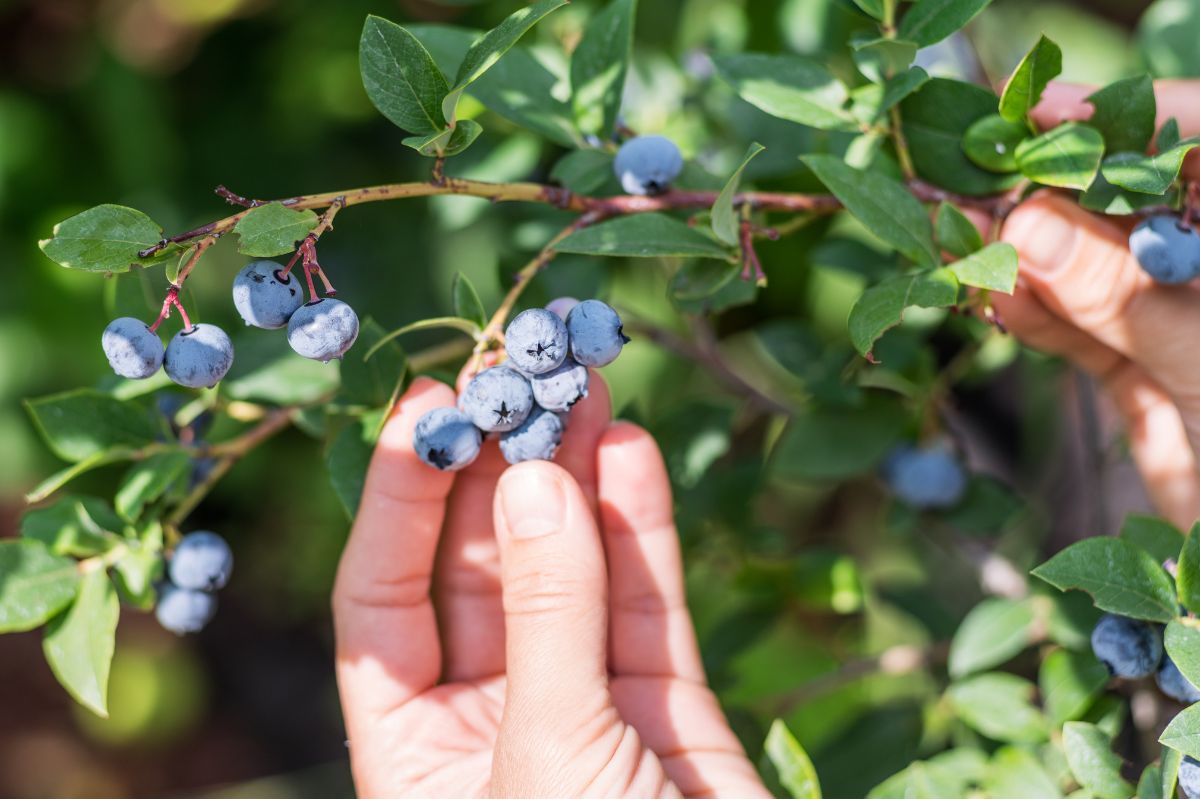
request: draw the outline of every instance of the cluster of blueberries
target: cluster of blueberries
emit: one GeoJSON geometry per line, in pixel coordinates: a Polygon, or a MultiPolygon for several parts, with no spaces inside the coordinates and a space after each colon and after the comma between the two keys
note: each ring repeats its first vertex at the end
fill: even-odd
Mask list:
{"type": "MultiPolygon", "coordinates": [[[[268,260],[255,260],[241,270],[235,278],[232,291],[234,304],[246,324],[265,329],[288,328],[288,339],[293,350],[305,357],[326,362],[343,356],[355,342],[359,331],[359,319],[349,305],[331,297],[318,298],[305,303],[300,281],[292,275],[284,275],[279,264],[268,260]]],[[[131,379],[143,379],[153,376],[161,366],[173,382],[189,388],[211,388],[224,377],[233,364],[234,352],[229,336],[220,328],[208,323],[188,324],[173,337],[165,349],[156,332],[140,320],[132,317],[122,317],[112,321],[102,333],[102,347],[111,367],[117,375],[131,379]]]]}
{"type": "Polygon", "coordinates": [[[908,505],[920,509],[945,509],[955,506],[962,497],[967,487],[967,474],[951,450],[943,445],[924,447],[904,445],[894,450],[885,461],[882,468],[882,477],[895,495],[908,505]]]}
{"type": "Polygon", "coordinates": [[[217,605],[216,592],[228,583],[233,568],[233,557],[231,549],[222,537],[210,531],[196,531],[183,536],[171,555],[167,567],[168,580],[159,587],[155,616],[164,628],[179,635],[198,632],[209,622],[215,613],[217,605]]]}
{"type": "Polygon", "coordinates": [[[425,463],[443,471],[464,469],[478,457],[485,433],[499,434],[499,447],[508,463],[553,459],[561,442],[569,409],[588,394],[589,367],[603,367],[616,359],[629,339],[623,335],[622,321],[616,311],[602,301],[559,298],[546,307],[525,310],[512,320],[505,331],[506,362],[475,374],[459,397],[457,407],[440,407],[427,412],[418,421],[414,433],[414,450],[425,463]]]}
{"type": "Polygon", "coordinates": [[[1179,284],[1186,283],[1200,276],[1200,235],[1180,217],[1170,214],[1159,214],[1147,218],[1136,226],[1129,237],[1129,247],[1142,269],[1156,281],[1165,284],[1179,284]]]}
{"type": "MultiPolygon", "coordinates": [[[[1153,675],[1160,690],[1167,696],[1179,702],[1190,705],[1200,701],[1200,690],[1185,677],[1164,650],[1161,626],[1144,621],[1107,613],[1096,623],[1091,636],[1091,644],[1094,654],[1113,676],[1129,679],[1141,679],[1153,675]]],[[[1178,781],[1188,799],[1200,799],[1200,762],[1188,756],[1183,759],[1180,767],[1178,781]]]]}

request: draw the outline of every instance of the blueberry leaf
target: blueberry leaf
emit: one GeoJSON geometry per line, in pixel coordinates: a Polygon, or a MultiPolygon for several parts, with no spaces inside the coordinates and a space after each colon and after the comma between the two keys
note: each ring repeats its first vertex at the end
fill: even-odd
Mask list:
{"type": "Polygon", "coordinates": [[[470,119],[462,119],[452,128],[447,127],[426,135],[405,137],[400,142],[428,157],[447,157],[457,155],[469,147],[482,132],[482,126],[470,119]]]}
{"type": "Polygon", "coordinates": [[[1016,746],[1005,746],[996,751],[989,762],[982,786],[990,799],[1061,799],[1062,794],[1054,780],[1035,754],[1016,746]]]}
{"type": "Polygon", "coordinates": [[[1014,600],[995,598],[983,601],[970,611],[959,626],[951,642],[948,665],[951,677],[955,679],[1002,664],[1031,644],[1034,619],[1033,604],[1028,600],[1014,600]]]}
{"type": "Polygon", "coordinates": [[[365,350],[363,360],[368,361],[386,346],[397,338],[408,333],[412,332],[444,328],[457,330],[473,338],[477,338],[481,332],[481,326],[472,321],[458,317],[435,317],[414,322],[389,332],[365,350]]]}
{"type": "Polygon", "coordinates": [[[475,288],[470,281],[463,273],[459,272],[453,280],[452,289],[453,303],[456,316],[474,322],[480,329],[486,324],[487,318],[483,305],[475,288]]]}
{"type": "Polygon", "coordinates": [[[345,426],[332,442],[326,454],[326,464],[333,488],[349,519],[353,520],[357,512],[378,429],[377,420],[365,416],[362,420],[355,420],[345,426]]]}
{"type": "Polygon", "coordinates": [[[771,725],[763,747],[763,759],[773,770],[778,782],[789,794],[793,799],[821,799],[822,794],[816,772],[810,758],[782,720],[776,719],[771,725]]]}
{"type": "Polygon", "coordinates": [[[1073,721],[1065,724],[1063,728],[1063,747],[1069,768],[1078,783],[1100,799],[1128,799],[1135,789],[1121,777],[1122,760],[1111,749],[1112,741],[1098,726],[1089,723],[1073,721]]]}
{"type": "Polygon", "coordinates": [[[773,473],[786,480],[840,480],[868,472],[879,464],[903,434],[907,418],[904,411],[894,399],[874,391],[853,407],[812,407],[792,419],[771,453],[771,466],[773,473]]]}
{"type": "Polygon", "coordinates": [[[1035,743],[1046,740],[1048,729],[1045,718],[1032,702],[1035,691],[1035,685],[1024,679],[1008,673],[993,672],[978,675],[952,684],[946,694],[950,703],[961,720],[974,730],[993,740],[1017,743],[1035,743]]]}
{"type": "Polygon", "coordinates": [[[944,202],[939,205],[935,219],[935,233],[938,245],[943,249],[958,257],[963,257],[982,249],[984,244],[981,234],[974,224],[959,209],[949,202],[944,202]]]}
{"type": "Polygon", "coordinates": [[[67,461],[80,462],[95,456],[101,456],[111,449],[143,446],[154,441],[159,430],[148,414],[136,405],[90,389],[81,389],[25,402],[37,428],[55,454],[67,461]]]}
{"type": "Polygon", "coordinates": [[[360,69],[363,85],[370,100],[381,113],[400,128],[416,134],[434,134],[447,126],[440,104],[450,90],[446,80],[430,54],[416,37],[403,27],[372,14],[366,19],[360,40],[359,51],[360,69]]]}
{"type": "Polygon", "coordinates": [[[992,172],[1005,173],[1017,171],[1015,152],[1020,143],[1030,137],[1030,131],[1025,124],[1008,120],[998,114],[993,114],[981,118],[971,125],[963,136],[962,147],[968,158],[977,165],[992,172]]]}
{"type": "Polygon", "coordinates": [[[103,532],[118,533],[125,525],[105,500],[88,496],[64,496],[52,505],[27,510],[20,519],[20,534],[22,538],[39,541],[57,555],[69,555],[84,557],[99,553],[108,547],[103,532]]]}
{"type": "Polygon", "coordinates": [[[55,225],[51,238],[40,241],[39,246],[45,255],[63,267],[91,272],[128,272],[131,266],[155,263],[177,252],[179,247],[175,245],[151,259],[141,259],[137,253],[159,243],[163,236],[162,228],[142,212],[124,206],[105,204],[86,210],[55,225]]]}
{"type": "Polygon", "coordinates": [[[1156,149],[1161,152],[1171,149],[1181,141],[1181,137],[1177,119],[1171,116],[1162,126],[1158,133],[1156,141],[1156,149]]]}
{"type": "Polygon", "coordinates": [[[76,594],[80,574],[75,560],[52,553],[41,541],[30,539],[0,541],[0,633],[18,632],[32,629],[48,621],[69,604],[76,594]]]}
{"type": "Polygon", "coordinates": [[[844,108],[849,95],[845,86],[821,62],[801,56],[744,53],[715,57],[714,62],[718,75],[743,99],[771,116],[822,129],[835,130],[855,130],[858,126],[852,114],[844,108]]]}
{"type": "Polygon", "coordinates": [[[1154,195],[1131,191],[1112,184],[1105,177],[1102,168],[1086,191],[1079,198],[1080,205],[1086,209],[1113,215],[1127,215],[1132,214],[1143,208],[1158,205],[1172,205],[1177,193],[1173,186],[1165,195],[1154,195]]]}
{"type": "Polygon", "coordinates": [[[1081,123],[1065,123],[1037,137],[1022,141],[1016,149],[1016,161],[1021,172],[1031,180],[1045,185],[1083,190],[1091,185],[1099,169],[1104,150],[1104,140],[1099,131],[1081,123]]]}
{"type": "Polygon", "coordinates": [[[1116,153],[1103,160],[1102,170],[1104,178],[1113,185],[1136,192],[1160,197],[1167,192],[1178,177],[1185,155],[1200,144],[1200,139],[1186,139],[1168,150],[1153,155],[1131,152],[1116,153]]]}
{"type": "Polygon", "coordinates": [[[1159,742],[1172,749],[1176,750],[1185,755],[1195,758],[1200,758],[1200,702],[1184,710],[1174,717],[1159,737],[1159,742]]]}
{"type": "Polygon", "coordinates": [[[340,367],[341,387],[338,396],[352,404],[373,408],[382,407],[390,403],[407,371],[407,359],[404,351],[394,338],[389,338],[383,328],[371,317],[362,322],[358,345],[345,355],[340,367]]]}
{"type": "Polygon", "coordinates": [[[634,18],[637,10],[637,0],[612,0],[609,4],[590,19],[584,29],[583,35],[571,56],[570,68],[571,104],[578,127],[583,133],[603,137],[610,137],[616,128],[622,95],[632,51],[634,18]]]}
{"type": "Polygon", "coordinates": [[[1148,553],[1161,563],[1169,559],[1178,560],[1184,543],[1184,534],[1171,523],[1156,517],[1137,514],[1131,514],[1125,518],[1120,531],[1120,537],[1132,543],[1148,553]]]}
{"type": "Polygon", "coordinates": [[[849,334],[853,345],[865,357],[872,358],[873,345],[885,332],[903,321],[904,311],[910,307],[947,307],[956,304],[960,285],[953,274],[944,268],[931,271],[893,277],[864,291],[851,310],[848,321],[849,334]]]}
{"type": "Polygon", "coordinates": [[[1183,675],[1194,684],[1200,684],[1200,630],[1195,625],[1195,620],[1190,619],[1186,620],[1175,619],[1168,623],[1164,636],[1164,642],[1167,653],[1183,675]]]}
{"type": "Polygon", "coordinates": [[[1177,566],[1176,583],[1180,603],[1193,613],[1200,612],[1200,524],[1196,524],[1191,530],[1184,541],[1179,557],[1177,566]]]}
{"type": "Polygon", "coordinates": [[[575,231],[558,244],[555,249],[560,252],[621,257],[696,257],[726,260],[729,255],[721,245],[676,219],[657,213],[644,213],[620,217],[575,231]]]}
{"type": "Polygon", "coordinates": [[[1106,537],[1093,537],[1073,544],[1033,570],[1032,574],[1061,590],[1080,589],[1092,595],[1095,605],[1102,610],[1135,618],[1165,623],[1176,617],[1176,599],[1174,586],[1170,578],[1154,558],[1126,540],[1106,537]]]}
{"type": "Polygon", "coordinates": [[[1182,754],[1177,750],[1164,746],[1160,760],[1161,768],[1161,799],[1173,799],[1176,795],[1178,773],[1182,758],[1182,754]]]}
{"type": "Polygon", "coordinates": [[[918,48],[915,42],[886,38],[875,38],[854,42],[852,55],[856,65],[861,73],[874,83],[884,83],[891,77],[907,69],[913,62],[918,48]]]}
{"type": "Polygon", "coordinates": [[[116,592],[104,569],[92,569],[83,576],[74,602],[67,611],[54,619],[47,627],[43,641],[43,651],[47,661],[58,680],[79,703],[101,717],[107,717],[108,678],[115,644],[115,633],[119,615],[119,604],[116,592]]]}
{"type": "Polygon", "coordinates": [[[239,252],[248,256],[265,258],[292,252],[298,244],[317,224],[317,216],[311,209],[299,210],[288,208],[279,203],[269,203],[249,210],[238,222],[233,231],[239,235],[239,252]]]}
{"type": "Polygon", "coordinates": [[[898,35],[900,39],[913,41],[923,47],[928,46],[944,39],[963,27],[989,4],[990,0],[923,0],[911,6],[900,22],[898,35]]]}
{"type": "Polygon", "coordinates": [[[1056,649],[1044,658],[1039,670],[1038,683],[1043,705],[1052,724],[1058,725],[1078,719],[1084,715],[1096,697],[1102,693],[1110,678],[1107,668],[1090,652],[1074,652],[1064,649],[1056,649]]]}
{"type": "Polygon", "coordinates": [[[594,149],[580,149],[569,152],[556,163],[551,171],[551,178],[570,190],[582,194],[590,194],[598,190],[613,178],[613,157],[610,153],[594,149]]]}
{"type": "Polygon", "coordinates": [[[1006,242],[993,242],[977,252],[972,253],[946,267],[958,280],[959,284],[1011,294],[1014,292],[1018,271],[1018,256],[1014,246],[1006,242]]]}
{"type": "Polygon", "coordinates": [[[1102,132],[1108,152],[1146,152],[1154,135],[1156,111],[1156,103],[1152,80],[1148,74],[1116,81],[1090,95],[1087,100],[1095,109],[1087,123],[1102,132]]]}
{"type": "Polygon", "coordinates": [[[135,464],[124,477],[114,499],[115,510],[126,520],[132,522],[138,518],[147,504],[159,498],[191,469],[192,457],[184,452],[165,452],[156,454],[135,464]]]}
{"type": "Polygon", "coordinates": [[[1022,122],[1039,102],[1043,91],[1050,81],[1062,72],[1062,53],[1060,47],[1042,35],[1019,64],[1006,85],[1000,99],[999,113],[1003,118],[1012,122],[1022,122]]]}
{"type": "Polygon", "coordinates": [[[740,164],[723,187],[712,207],[711,225],[715,235],[731,247],[736,247],[739,243],[739,224],[733,204],[733,200],[744,170],[751,160],[766,148],[756,142],[749,146],[740,164]]]}

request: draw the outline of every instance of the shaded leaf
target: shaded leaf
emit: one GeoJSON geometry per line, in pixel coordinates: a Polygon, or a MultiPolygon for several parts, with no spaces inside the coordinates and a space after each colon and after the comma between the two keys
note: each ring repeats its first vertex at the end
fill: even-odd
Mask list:
{"type": "Polygon", "coordinates": [[[776,719],[771,726],[764,744],[764,757],[773,767],[779,782],[788,792],[793,799],[821,799],[822,794],[815,769],[809,757],[782,720],[776,719]]]}
{"type": "Polygon", "coordinates": [[[993,242],[977,252],[972,253],[946,267],[958,280],[960,284],[1011,294],[1015,288],[1018,270],[1018,255],[1014,246],[1006,242],[993,242]]]}
{"type": "Polygon", "coordinates": [[[757,143],[752,143],[747,150],[740,164],[723,187],[712,207],[711,226],[717,237],[732,247],[739,246],[739,223],[733,205],[733,199],[737,191],[740,179],[748,163],[766,148],[757,143]]]}
{"type": "Polygon", "coordinates": [[[119,601],[115,590],[104,569],[93,569],[83,576],[74,602],[66,612],[53,620],[47,628],[43,641],[43,653],[57,679],[78,702],[99,716],[107,717],[108,678],[115,644],[115,633],[119,616],[119,601]]]}
{"type": "Polygon", "coordinates": [[[79,570],[75,560],[52,554],[42,542],[30,539],[0,541],[0,633],[18,632],[32,629],[46,623],[71,602],[75,596],[79,582],[79,570]]]}
{"type": "Polygon", "coordinates": [[[1176,617],[1176,601],[1174,585],[1159,563],[1152,557],[1126,540],[1106,537],[1093,537],[1073,544],[1033,570],[1032,574],[1062,590],[1079,589],[1091,594],[1097,607],[1106,611],[1136,618],[1165,623],[1176,617]]]}
{"type": "Polygon", "coordinates": [[[133,521],[138,518],[147,504],[159,498],[191,469],[192,459],[186,452],[165,452],[153,455],[135,464],[125,476],[114,498],[115,509],[126,521],[133,521]]]}
{"type": "Polygon", "coordinates": [[[1200,144],[1200,140],[1188,139],[1163,152],[1153,155],[1138,153],[1116,153],[1103,160],[1102,170],[1104,177],[1109,183],[1132,191],[1156,196],[1159,201],[1179,176],[1184,158],[1190,151],[1200,144]]]}
{"type": "Polygon", "coordinates": [[[1029,600],[1016,600],[993,598],[985,600],[974,607],[963,620],[952,638],[949,655],[949,671],[952,678],[957,678],[1000,665],[1016,655],[1031,643],[1034,620],[1033,603],[1029,600]]]}
{"type": "Polygon", "coordinates": [[[297,244],[317,225],[317,215],[311,210],[298,210],[285,207],[279,203],[268,203],[247,211],[234,228],[234,232],[239,235],[239,252],[255,257],[270,257],[295,251],[297,244]]]}
{"type": "Polygon", "coordinates": [[[447,128],[425,135],[406,137],[400,141],[405,145],[428,157],[448,157],[460,153],[469,147],[482,132],[482,128],[475,120],[464,119],[458,121],[454,128],[447,128]]]}
{"type": "Polygon", "coordinates": [[[360,70],[364,87],[370,100],[381,113],[400,128],[416,134],[434,134],[447,126],[440,106],[450,87],[430,54],[416,37],[402,26],[371,14],[365,21],[359,45],[360,70]]]}
{"type": "Polygon", "coordinates": [[[922,0],[909,8],[900,22],[898,35],[900,39],[912,41],[923,47],[928,46],[942,40],[963,27],[989,4],[990,0],[922,0]]]}
{"type": "Polygon", "coordinates": [[[1148,74],[1116,81],[1091,94],[1086,100],[1094,107],[1094,112],[1087,123],[1102,133],[1108,152],[1121,152],[1126,151],[1144,153],[1148,148],[1155,131],[1156,103],[1152,80],[1148,74]]]}
{"type": "Polygon", "coordinates": [[[483,305],[475,288],[468,278],[461,271],[455,275],[452,285],[453,304],[456,316],[474,323],[481,328],[486,324],[487,318],[483,305]]]}
{"type": "Polygon", "coordinates": [[[1093,793],[1099,799],[1129,799],[1135,789],[1120,776],[1121,759],[1111,751],[1111,738],[1094,725],[1082,722],[1068,722],[1063,729],[1063,746],[1071,773],[1079,784],[1093,793]]]}
{"type": "Polygon", "coordinates": [[[984,245],[982,236],[974,224],[956,207],[948,202],[942,202],[938,208],[935,220],[935,232],[938,245],[943,249],[958,257],[963,257],[981,249],[984,245]]]}
{"type": "Polygon", "coordinates": [[[55,454],[67,461],[79,462],[118,447],[139,447],[153,442],[160,430],[148,413],[132,402],[125,402],[91,389],[79,389],[72,391],[28,401],[25,404],[37,428],[55,454]]]}
{"type": "Polygon", "coordinates": [[[1062,52],[1058,46],[1043,35],[1023,58],[1009,79],[1001,96],[999,106],[999,115],[1010,122],[1023,122],[1038,103],[1045,88],[1062,70],[1062,52]]]}
{"type": "Polygon", "coordinates": [[[949,307],[957,302],[959,286],[957,279],[946,268],[932,271],[894,277],[864,291],[849,313],[848,328],[851,341],[860,354],[870,358],[875,343],[887,330],[901,323],[906,309],[910,307],[949,307]]]}
{"type": "Polygon", "coordinates": [[[1087,712],[1095,698],[1102,693],[1110,678],[1107,668],[1090,652],[1075,652],[1057,648],[1044,659],[1039,670],[1038,683],[1046,713],[1052,723],[1057,725],[1079,719],[1087,712]]]}
{"type": "Polygon", "coordinates": [[[694,257],[728,259],[728,253],[717,243],[676,219],[657,213],[643,213],[619,217],[575,231],[554,247],[560,252],[621,257],[694,257]]]}
{"type": "Polygon", "coordinates": [[[1184,534],[1170,522],[1156,517],[1131,513],[1124,521],[1119,536],[1150,554],[1160,563],[1169,559],[1178,560],[1184,541],[1184,534]]]}
{"type": "Polygon", "coordinates": [[[612,0],[607,6],[589,19],[579,42],[572,53],[570,67],[571,104],[578,127],[584,133],[608,138],[615,130],[632,49],[634,19],[637,7],[637,0],[612,0]]]}
{"type": "Polygon", "coordinates": [[[1046,739],[1048,730],[1045,718],[1032,703],[1034,684],[1014,675],[995,672],[978,675],[952,684],[947,692],[951,704],[961,720],[979,733],[994,740],[1017,743],[1036,743],[1046,739]]]}
{"type": "Polygon", "coordinates": [[[743,53],[734,55],[717,56],[713,60],[719,76],[733,88],[741,98],[772,116],[818,128],[832,130],[854,130],[857,126],[855,119],[844,107],[849,95],[845,86],[821,62],[798,55],[772,55],[757,53],[743,53]]]}

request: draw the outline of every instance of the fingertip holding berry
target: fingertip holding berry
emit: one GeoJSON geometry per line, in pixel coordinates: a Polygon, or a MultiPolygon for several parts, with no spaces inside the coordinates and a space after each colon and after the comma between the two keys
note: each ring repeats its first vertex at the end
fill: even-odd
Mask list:
{"type": "Polygon", "coordinates": [[[164,367],[169,378],[177,384],[191,388],[208,388],[214,386],[226,375],[233,363],[234,353],[233,345],[228,336],[220,327],[201,322],[177,333],[167,346],[164,357],[164,367]]]}
{"type": "Polygon", "coordinates": [[[572,297],[560,297],[553,300],[545,306],[545,309],[555,314],[565,321],[569,312],[581,301],[572,297]]]}
{"type": "Polygon", "coordinates": [[[965,471],[951,452],[941,447],[922,448],[906,445],[895,449],[882,466],[882,476],[895,495],[905,503],[919,509],[945,509],[955,506],[965,493],[967,478],[965,471]]]}
{"type": "Polygon", "coordinates": [[[179,588],[210,592],[223,588],[228,582],[233,568],[233,554],[227,542],[220,536],[210,531],[197,531],[185,535],[176,546],[169,561],[168,574],[172,583],[179,588]]]}
{"type": "Polygon", "coordinates": [[[1173,285],[1189,282],[1200,275],[1200,236],[1177,216],[1169,214],[1162,214],[1149,217],[1137,225],[1129,236],[1129,248],[1143,270],[1159,283],[1173,285]]]}
{"type": "Polygon", "coordinates": [[[530,381],[535,402],[544,409],[556,412],[565,412],[588,395],[589,375],[588,368],[568,357],[558,368],[543,374],[533,376],[530,381]]]}
{"type": "Polygon", "coordinates": [[[530,376],[547,373],[561,365],[567,356],[568,348],[568,332],[565,322],[555,313],[543,308],[533,308],[518,314],[509,324],[505,332],[505,348],[509,358],[518,369],[530,376]]]}
{"type": "Polygon", "coordinates": [[[515,464],[530,460],[553,460],[561,443],[565,428],[565,424],[558,414],[549,410],[538,408],[533,411],[525,422],[519,427],[502,435],[499,442],[501,452],[509,464],[515,464]]]}
{"type": "Polygon", "coordinates": [[[1091,634],[1091,643],[1094,654],[1106,667],[1113,676],[1131,679],[1146,677],[1157,671],[1163,656],[1163,647],[1161,633],[1157,628],[1146,622],[1113,614],[1106,614],[1098,621],[1091,634]]]}
{"type": "Polygon", "coordinates": [[[340,359],[352,346],[359,335],[359,321],[357,315],[349,305],[339,300],[326,297],[305,304],[293,313],[288,323],[288,341],[294,351],[304,357],[328,363],[331,359],[340,359]]]}
{"type": "Polygon", "coordinates": [[[482,443],[482,434],[467,415],[458,409],[450,407],[439,407],[426,412],[418,421],[414,430],[413,443],[414,450],[420,459],[427,464],[443,471],[456,471],[468,467],[478,457],[482,443]]]}
{"type": "Polygon", "coordinates": [[[160,588],[155,609],[155,616],[162,627],[178,635],[198,632],[203,629],[214,616],[217,606],[217,599],[214,594],[196,590],[183,588],[170,584],[165,584],[160,588]]]}
{"type": "Polygon", "coordinates": [[[615,310],[604,302],[592,299],[578,303],[569,313],[565,323],[568,333],[572,355],[577,362],[587,367],[603,367],[614,361],[620,354],[624,345],[630,341],[624,334],[622,320],[615,310]]]}
{"type": "Polygon", "coordinates": [[[247,325],[265,329],[277,329],[286,326],[292,315],[304,302],[304,294],[299,280],[290,275],[283,276],[281,265],[269,260],[255,260],[246,265],[236,276],[232,288],[232,295],[235,308],[247,325]]]}
{"type": "Polygon", "coordinates": [[[1161,663],[1155,674],[1155,681],[1163,693],[1179,702],[1190,705],[1200,701],[1200,690],[1185,677],[1174,662],[1169,656],[1164,655],[1161,663]]]}
{"type": "Polygon", "coordinates": [[[681,152],[675,143],[666,137],[658,135],[646,135],[631,138],[620,147],[613,162],[614,173],[627,193],[637,195],[658,195],[668,190],[672,181],[680,175],[684,164],[681,152]]]}
{"type": "Polygon", "coordinates": [[[533,392],[529,380],[517,370],[502,365],[484,370],[470,380],[458,400],[458,407],[476,427],[487,432],[506,432],[516,429],[527,419],[534,406],[533,392]]]}
{"type": "Polygon", "coordinates": [[[102,334],[102,347],[110,366],[117,375],[130,379],[145,379],[155,374],[163,363],[165,351],[160,338],[141,320],[130,317],[121,317],[111,321],[102,334]]]}

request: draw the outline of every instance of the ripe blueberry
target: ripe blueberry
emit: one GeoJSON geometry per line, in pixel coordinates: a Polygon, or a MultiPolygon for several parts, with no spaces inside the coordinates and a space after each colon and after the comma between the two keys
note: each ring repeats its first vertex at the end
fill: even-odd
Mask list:
{"type": "Polygon", "coordinates": [[[915,508],[948,508],[956,504],[962,497],[968,481],[962,467],[950,452],[940,448],[919,448],[905,445],[899,448],[890,455],[883,467],[883,477],[898,498],[915,508]]]}
{"type": "Polygon", "coordinates": [[[552,460],[561,442],[565,426],[561,418],[554,412],[540,408],[534,410],[524,424],[512,431],[502,435],[499,442],[499,447],[506,460],[512,465],[529,460],[552,460]]]}
{"type": "Polygon", "coordinates": [[[235,278],[232,289],[234,305],[246,324],[265,329],[276,329],[285,326],[292,315],[304,302],[304,295],[299,281],[290,275],[282,279],[280,265],[270,260],[254,260],[244,267],[235,278]]]}
{"type": "Polygon", "coordinates": [[[185,535],[176,546],[169,562],[168,573],[171,582],[178,587],[191,590],[214,591],[224,587],[230,578],[233,564],[233,555],[226,541],[220,536],[210,531],[197,531],[185,535]]]}
{"type": "Polygon", "coordinates": [[[547,410],[557,412],[565,412],[578,401],[586,397],[588,393],[589,374],[588,369],[568,357],[558,368],[546,373],[533,376],[530,380],[535,401],[538,405],[547,410]]]}
{"type": "Polygon", "coordinates": [[[458,400],[458,407],[476,427],[488,432],[507,432],[515,429],[527,419],[534,405],[533,393],[528,378],[516,370],[503,365],[484,370],[471,379],[458,400]]]}
{"type": "Polygon", "coordinates": [[[1129,247],[1142,269],[1158,282],[1166,284],[1178,284],[1188,282],[1200,275],[1200,235],[1174,215],[1165,214],[1149,217],[1135,227],[1129,238],[1129,247]]]}
{"type": "Polygon", "coordinates": [[[549,372],[562,364],[567,355],[568,345],[567,329],[562,319],[552,311],[538,308],[524,311],[516,316],[509,324],[505,332],[505,344],[509,359],[519,370],[530,376],[549,372]]]}
{"type": "Polygon", "coordinates": [[[614,309],[599,300],[586,300],[575,306],[568,315],[566,322],[572,354],[577,362],[588,367],[602,367],[614,361],[619,355],[623,346],[630,341],[624,334],[621,318],[614,309]]]}
{"type": "Polygon", "coordinates": [[[179,635],[198,632],[209,622],[215,613],[217,604],[216,596],[210,593],[182,588],[166,583],[160,589],[155,612],[156,618],[164,628],[179,635]]]}
{"type": "Polygon", "coordinates": [[[1184,704],[1192,704],[1200,701],[1200,691],[1183,675],[1170,657],[1164,655],[1162,662],[1154,676],[1161,691],[1168,696],[1184,704]]]}
{"type": "Polygon", "coordinates": [[[119,376],[132,379],[143,379],[152,376],[162,364],[164,357],[164,348],[160,339],[140,320],[130,317],[122,317],[111,321],[102,333],[102,348],[113,371],[119,376]]]}
{"type": "Polygon", "coordinates": [[[439,407],[426,412],[418,421],[414,430],[413,445],[416,454],[427,464],[441,470],[457,471],[470,465],[478,456],[482,442],[482,434],[466,414],[456,408],[439,407]]]}
{"type": "Polygon", "coordinates": [[[322,298],[303,305],[292,315],[288,323],[288,340],[294,351],[307,358],[328,362],[333,359],[340,359],[351,347],[359,334],[359,320],[352,308],[344,302],[330,298],[322,298]]]}
{"type": "Polygon", "coordinates": [[[212,387],[222,379],[232,365],[234,356],[233,346],[227,334],[215,325],[201,323],[179,332],[174,336],[166,348],[164,364],[168,377],[177,384],[192,388],[203,388],[212,387]]]}
{"type": "Polygon", "coordinates": [[[1200,761],[1186,755],[1181,761],[1178,772],[1178,784],[1187,799],[1200,799],[1200,761]]]}
{"type": "Polygon", "coordinates": [[[565,321],[569,313],[575,306],[579,304],[579,300],[572,297],[560,297],[553,300],[544,307],[565,321]]]}
{"type": "Polygon", "coordinates": [[[682,171],[683,159],[678,147],[668,138],[656,135],[634,137],[625,142],[619,149],[613,163],[614,171],[626,193],[637,195],[656,195],[667,191],[671,183],[682,171]]]}
{"type": "Polygon", "coordinates": [[[1130,679],[1146,677],[1156,671],[1163,656],[1163,645],[1160,631],[1149,623],[1113,614],[1106,614],[1098,622],[1092,632],[1091,643],[1094,654],[1108,669],[1111,675],[1130,679]]]}

